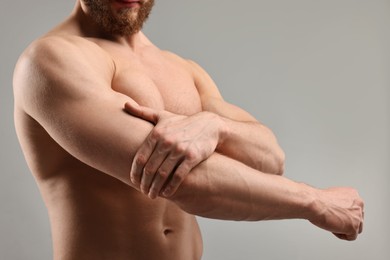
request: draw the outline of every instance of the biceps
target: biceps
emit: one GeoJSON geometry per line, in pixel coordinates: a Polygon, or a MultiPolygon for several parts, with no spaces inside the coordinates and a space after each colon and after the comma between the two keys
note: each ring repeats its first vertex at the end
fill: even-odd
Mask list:
{"type": "Polygon", "coordinates": [[[44,105],[37,119],[53,138],[68,152],[81,161],[130,185],[129,178],[129,174],[132,160],[138,148],[152,129],[152,125],[145,121],[134,117],[128,114],[123,111],[123,104],[130,99],[123,95],[112,92],[107,92],[85,99],[79,100],[55,101],[48,103],[50,106],[44,105]]]}

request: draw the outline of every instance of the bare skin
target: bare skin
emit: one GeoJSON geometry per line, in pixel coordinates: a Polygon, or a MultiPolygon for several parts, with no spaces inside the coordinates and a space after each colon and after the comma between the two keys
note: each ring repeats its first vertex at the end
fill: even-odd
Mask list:
{"type": "Polygon", "coordinates": [[[202,239],[194,215],[220,219],[249,220],[303,218],[343,239],[352,240],[362,231],[363,203],[356,190],[344,187],[321,190],[291,181],[282,176],[284,155],[271,131],[243,110],[225,102],[211,79],[198,65],[157,48],[140,32],[127,36],[109,35],[90,19],[87,8],[78,1],[72,14],[66,21],[30,46],[22,55],[16,67],[14,81],[16,130],[28,164],[36,179],[49,213],[53,237],[54,259],[201,259],[202,239]],[[182,129],[192,129],[184,134],[182,129]]]}

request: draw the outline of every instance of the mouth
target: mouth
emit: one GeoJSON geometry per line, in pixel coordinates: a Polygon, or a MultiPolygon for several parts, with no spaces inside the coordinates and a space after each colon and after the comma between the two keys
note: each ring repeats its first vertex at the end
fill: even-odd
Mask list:
{"type": "Polygon", "coordinates": [[[115,5],[120,8],[129,8],[140,7],[141,3],[141,1],[139,0],[115,0],[115,5]]]}

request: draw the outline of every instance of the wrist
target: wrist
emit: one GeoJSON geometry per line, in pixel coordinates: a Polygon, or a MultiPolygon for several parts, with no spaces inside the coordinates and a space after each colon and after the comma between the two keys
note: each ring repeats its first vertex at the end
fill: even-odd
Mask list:
{"type": "Polygon", "coordinates": [[[300,183],[301,187],[302,187],[301,191],[302,201],[302,212],[301,216],[298,217],[304,219],[311,221],[319,216],[322,209],[319,202],[320,202],[318,198],[318,189],[312,187],[306,184],[302,183],[300,183]]]}
{"type": "Polygon", "coordinates": [[[215,116],[217,117],[216,119],[218,123],[218,139],[217,150],[222,148],[225,142],[230,134],[230,131],[228,119],[225,118],[218,115],[215,116]]]}

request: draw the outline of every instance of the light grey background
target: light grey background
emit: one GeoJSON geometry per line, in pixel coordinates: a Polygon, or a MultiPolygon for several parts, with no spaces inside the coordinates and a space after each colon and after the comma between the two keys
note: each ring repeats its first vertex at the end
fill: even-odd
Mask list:
{"type": "MultiPolygon", "coordinates": [[[[390,260],[390,196],[389,187],[390,131],[390,0],[278,0],[216,1],[204,0],[190,1],[156,0],[157,4],[145,29],[148,36],[159,46],[199,62],[216,81],[225,99],[246,109],[275,131],[287,155],[286,177],[321,187],[346,185],[358,188],[366,203],[365,233],[355,242],[344,242],[302,220],[275,221],[252,223],[239,223],[200,219],[205,245],[204,260],[266,259],[271,260],[298,259],[390,260]]],[[[50,259],[52,255],[48,217],[36,185],[26,166],[13,129],[12,108],[12,71],[18,55],[31,41],[65,18],[73,7],[73,1],[56,1],[46,0],[24,1],[2,0],[0,4],[1,53],[0,72],[1,90],[0,207],[0,259],[50,259]]]]}

